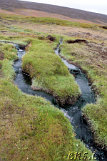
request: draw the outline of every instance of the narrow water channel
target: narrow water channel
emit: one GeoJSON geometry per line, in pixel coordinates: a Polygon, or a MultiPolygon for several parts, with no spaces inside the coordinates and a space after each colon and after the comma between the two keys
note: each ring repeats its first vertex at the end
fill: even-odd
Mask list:
{"type": "MultiPolygon", "coordinates": [[[[95,157],[100,161],[107,161],[107,155],[105,151],[99,148],[94,144],[93,135],[87,124],[84,120],[82,116],[81,108],[85,106],[88,103],[95,103],[95,95],[86,76],[79,68],[74,65],[70,64],[64,59],[61,56],[61,58],[64,63],[68,68],[71,74],[75,75],[75,79],[80,88],[81,92],[81,96],[73,106],[67,106],[63,108],[59,107],[69,119],[73,127],[76,134],[76,137],[85,143],[86,146],[94,152],[95,152],[95,157]]],[[[43,97],[48,100],[52,103],[54,103],[54,99],[55,100],[53,96],[41,91],[33,91],[31,87],[32,82],[29,76],[22,72],[22,58],[25,53],[25,50],[20,49],[20,47],[19,45],[15,45],[15,46],[17,50],[18,60],[15,61],[13,67],[15,71],[16,75],[14,81],[15,83],[18,87],[20,89],[25,93],[32,95],[35,95],[43,97]]],[[[56,54],[60,56],[60,44],[59,44],[56,49],[55,52],[56,54]]]]}

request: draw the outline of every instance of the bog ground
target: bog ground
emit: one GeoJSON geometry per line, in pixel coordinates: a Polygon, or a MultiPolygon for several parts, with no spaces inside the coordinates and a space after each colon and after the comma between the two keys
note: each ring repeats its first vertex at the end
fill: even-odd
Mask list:
{"type": "MultiPolygon", "coordinates": [[[[81,153],[82,161],[94,160],[92,151],[87,148],[81,140],[76,139],[76,135],[68,118],[66,118],[61,110],[57,108],[44,98],[36,96],[31,96],[23,93],[14,83],[15,72],[12,65],[15,60],[17,60],[17,49],[11,44],[2,42],[5,40],[26,46],[26,53],[22,60],[22,67],[24,71],[28,73],[32,79],[32,85],[38,88],[44,88],[50,90],[52,95],[56,96],[57,95],[60,100],[65,100],[68,96],[77,99],[81,93],[73,75],[70,75],[68,70],[57,55],[55,55],[54,50],[62,36],[64,42],[61,46],[62,52],[62,56],[67,59],[69,63],[75,64],[82,69],[90,81],[90,85],[91,85],[96,94],[96,104],[88,104],[82,109],[82,113],[91,129],[93,132],[95,144],[106,151],[107,149],[107,90],[106,92],[107,84],[107,33],[106,29],[101,28],[101,24],[98,24],[79,21],[71,21],[49,17],[50,18],[42,17],[27,17],[23,15],[16,15],[16,12],[11,14],[10,11],[6,14],[7,11],[0,11],[0,132],[0,159],[8,161],[12,160],[17,161],[33,160],[36,161],[61,161],[70,160],[70,153],[75,154],[75,152],[81,153]],[[55,37],[55,41],[51,41],[48,37],[48,35],[55,37]],[[79,43],[78,39],[85,40],[85,42],[79,43]],[[87,158],[85,158],[83,154],[87,152],[87,158]]],[[[79,161],[79,155],[75,161],[79,161]]]]}

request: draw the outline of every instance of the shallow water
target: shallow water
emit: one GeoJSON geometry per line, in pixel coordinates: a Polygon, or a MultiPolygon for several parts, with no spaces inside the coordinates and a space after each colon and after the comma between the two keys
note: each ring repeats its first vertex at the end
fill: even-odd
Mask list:
{"type": "MultiPolygon", "coordinates": [[[[107,155],[104,151],[94,145],[93,135],[87,124],[84,120],[82,116],[81,108],[85,106],[88,103],[95,103],[95,95],[86,76],[79,68],[72,64],[69,64],[65,59],[61,58],[64,63],[68,68],[71,74],[75,75],[75,79],[80,88],[81,92],[81,96],[73,106],[65,106],[64,108],[60,107],[59,107],[64,114],[70,121],[73,127],[76,134],[76,137],[85,143],[86,146],[94,152],[95,152],[95,157],[100,161],[106,161],[107,155]]],[[[53,103],[56,102],[53,100],[55,100],[53,96],[44,92],[40,91],[35,91],[31,89],[31,86],[32,82],[29,76],[22,72],[22,58],[25,53],[25,51],[20,49],[20,48],[17,44],[16,46],[17,50],[18,60],[15,61],[13,66],[16,74],[16,76],[14,80],[15,84],[25,93],[32,95],[35,95],[40,96],[48,100],[53,103]]],[[[55,52],[56,54],[60,56],[60,44],[59,44],[56,49],[55,52]]],[[[58,107],[57,104],[56,106],[58,107]]]]}

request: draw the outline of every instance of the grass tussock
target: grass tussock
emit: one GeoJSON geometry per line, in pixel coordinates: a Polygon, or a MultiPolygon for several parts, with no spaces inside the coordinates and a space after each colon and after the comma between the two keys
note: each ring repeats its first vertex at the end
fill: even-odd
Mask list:
{"type": "Polygon", "coordinates": [[[23,58],[23,70],[28,73],[30,74],[31,78],[33,78],[33,86],[42,88],[46,89],[55,96],[56,96],[61,100],[65,102],[68,97],[74,98],[74,99],[78,97],[79,93],[79,89],[75,81],[73,76],[69,74],[69,72],[67,68],[61,60],[54,52],[53,48],[53,44],[47,41],[43,41],[37,39],[33,41],[31,46],[28,51],[23,58]]]}
{"type": "Polygon", "coordinates": [[[4,58],[9,60],[13,60],[17,59],[16,50],[14,46],[10,44],[2,44],[2,45],[1,49],[4,54],[4,58]]]}
{"type": "Polygon", "coordinates": [[[2,73],[6,78],[11,79],[13,78],[14,74],[14,69],[13,71],[12,66],[13,60],[17,59],[16,50],[14,46],[10,44],[5,44],[1,43],[0,46],[0,50],[2,51],[3,55],[3,60],[1,62],[2,69],[2,73]]]}

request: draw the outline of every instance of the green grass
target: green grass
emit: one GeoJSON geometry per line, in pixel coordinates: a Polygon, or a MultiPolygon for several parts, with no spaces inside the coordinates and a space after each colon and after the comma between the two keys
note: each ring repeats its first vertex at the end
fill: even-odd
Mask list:
{"type": "Polygon", "coordinates": [[[106,149],[107,147],[107,89],[107,72],[106,58],[105,59],[106,55],[102,53],[97,48],[93,47],[88,48],[85,44],[67,44],[65,41],[64,44],[62,46],[62,54],[70,61],[76,64],[81,66],[87,73],[88,77],[92,79],[93,84],[92,84],[95,89],[95,91],[96,89],[98,94],[97,99],[97,101],[95,105],[91,104],[87,105],[83,108],[83,113],[87,119],[87,120],[91,126],[91,127],[94,132],[94,138],[96,143],[101,145],[103,147],[104,145],[106,149]]]}
{"type": "Polygon", "coordinates": [[[8,79],[12,79],[14,75],[14,70],[12,68],[13,60],[17,59],[16,51],[17,51],[13,45],[9,44],[7,44],[1,43],[0,46],[0,52],[1,50],[4,55],[4,59],[1,61],[2,69],[2,74],[8,79]]]}
{"type": "Polygon", "coordinates": [[[37,23],[49,24],[54,25],[52,24],[63,26],[72,26],[86,28],[95,28],[98,26],[90,23],[90,24],[87,23],[73,22],[65,20],[63,20],[55,18],[43,17],[38,17],[40,18],[36,17],[31,17],[28,19],[32,22],[37,23]]]}
{"type": "MultiPolygon", "coordinates": [[[[40,97],[27,95],[22,93],[13,83],[13,76],[14,74],[12,64],[12,59],[14,60],[13,56],[10,60],[10,56],[5,58],[2,62],[2,69],[3,75],[0,79],[0,158],[3,160],[13,160],[17,161],[21,160],[23,161],[27,160],[32,161],[30,160],[37,161],[66,161],[66,160],[70,161],[69,156],[70,153],[80,152],[82,156],[82,161],[89,161],[89,160],[93,161],[92,157],[93,155],[90,150],[85,147],[83,143],[76,139],[75,140],[75,135],[71,125],[67,118],[65,118],[64,114],[58,109],[53,106],[46,100],[40,97]],[[84,153],[88,153],[87,155],[87,159],[83,158],[84,153]]],[[[7,53],[11,55],[13,50],[15,51],[11,45],[11,50],[7,53]]],[[[1,49],[0,45],[0,50],[5,49],[6,49],[4,44],[1,49]]],[[[75,161],[79,161],[78,157],[75,161]]],[[[3,50],[5,54],[6,51],[7,50],[3,50]]],[[[8,47],[10,48],[10,44],[8,47]]]]}
{"type": "MultiPolygon", "coordinates": [[[[67,118],[65,118],[64,114],[59,110],[53,106],[47,101],[41,97],[25,95],[15,86],[13,82],[13,78],[15,74],[12,67],[13,61],[17,58],[16,54],[16,50],[10,45],[0,43],[0,49],[4,54],[4,60],[0,60],[0,159],[5,160],[14,160],[18,161],[20,160],[24,161],[26,160],[43,161],[41,160],[50,161],[61,161],[72,160],[68,158],[69,153],[81,152],[82,156],[82,161],[92,161],[95,159],[84,159],[83,156],[86,151],[88,153],[87,157],[92,157],[92,152],[86,148],[84,144],[75,138],[75,134],[71,125],[67,118]]],[[[52,43],[46,42],[46,38],[42,41],[37,40],[36,38],[48,35],[35,32],[33,30],[25,29],[17,26],[17,21],[19,24],[23,22],[32,24],[35,23],[41,24],[56,25],[76,27],[80,27],[99,30],[98,25],[75,22],[66,21],[53,18],[39,18],[19,16],[0,14],[1,19],[0,24],[0,31],[6,31],[6,33],[2,32],[0,34],[0,40],[4,40],[13,41],[17,43],[23,43],[25,44],[35,38],[36,39],[32,43],[32,51],[31,46],[27,52],[26,59],[29,53],[29,56],[34,56],[34,52],[38,56],[37,61],[38,65],[35,65],[34,61],[31,57],[26,61],[31,61],[32,65],[34,62],[34,67],[39,67],[36,72],[32,72],[32,68],[28,68],[30,69],[33,77],[38,76],[33,82],[34,86],[45,87],[43,88],[49,87],[57,93],[63,98],[66,92],[67,95],[71,94],[75,85],[71,86],[70,82],[74,83],[74,79],[70,77],[68,71],[62,64],[58,58],[56,58],[52,49],[56,44],[58,42],[52,43]],[[44,59],[45,55],[46,66],[49,63],[50,69],[42,64],[40,64],[39,60],[43,63],[42,58],[44,59]],[[68,90],[69,88],[68,83],[70,86],[70,91],[68,90]],[[65,89],[65,81],[67,85],[65,89]],[[36,51],[42,55],[42,57],[36,51]],[[54,61],[51,60],[51,56],[54,61]],[[49,57],[50,53],[52,55],[49,57]],[[56,65],[51,65],[55,63],[56,65]]],[[[106,138],[107,130],[107,100],[107,94],[106,90],[107,86],[106,79],[106,71],[107,67],[105,61],[107,59],[102,58],[100,54],[98,54],[94,51],[88,51],[87,47],[82,44],[77,44],[69,45],[65,43],[63,45],[63,55],[68,59],[80,65],[83,69],[87,71],[88,75],[92,80],[94,85],[96,86],[99,93],[98,101],[95,105],[91,104],[84,107],[83,111],[95,133],[95,139],[97,143],[102,145],[107,145],[107,136],[106,138]]],[[[76,160],[77,161],[81,160],[78,157],[76,160]]],[[[59,39],[59,36],[56,37],[59,39]]]]}
{"type": "Polygon", "coordinates": [[[15,47],[14,47],[10,44],[4,44],[3,46],[2,44],[1,50],[2,50],[4,54],[4,58],[9,60],[13,60],[17,59],[16,51],[15,47]]]}
{"type": "MultiPolygon", "coordinates": [[[[11,22],[14,21],[12,22],[16,22],[17,19],[17,22],[28,22],[42,24],[56,25],[65,26],[80,27],[84,28],[97,29],[99,28],[97,24],[91,23],[83,23],[70,21],[66,20],[62,20],[57,18],[43,17],[30,17],[13,15],[9,15],[1,13],[0,14],[1,19],[4,19],[11,22]]],[[[16,29],[17,31],[17,28],[16,29]]]]}
{"type": "Polygon", "coordinates": [[[48,91],[54,95],[54,96],[58,96],[58,97],[60,100],[65,102],[68,97],[74,98],[76,100],[79,94],[79,89],[76,83],[75,82],[74,78],[69,72],[67,68],[58,56],[54,53],[53,47],[54,45],[50,42],[45,40],[41,40],[35,39],[37,40],[32,41],[32,45],[29,47],[29,51],[28,51],[23,58],[23,70],[28,73],[30,74],[31,78],[33,78],[33,86],[41,87],[45,89],[50,90],[48,91]]]}
{"type": "Polygon", "coordinates": [[[0,136],[1,139],[2,137],[0,152],[0,156],[5,160],[12,160],[12,159],[17,161],[20,160],[33,160],[37,161],[42,160],[47,160],[51,161],[52,160],[57,161],[61,160],[62,161],[67,159],[63,159],[69,154],[69,151],[74,152],[80,152],[83,154],[84,152],[88,152],[88,156],[90,156],[93,154],[88,150],[86,149],[84,145],[77,140],[75,140],[73,131],[69,122],[60,111],[51,105],[43,99],[39,97],[37,97],[27,96],[23,94],[11,83],[6,80],[2,80],[0,83],[1,88],[0,89],[0,106],[3,108],[0,108],[0,113],[1,117],[0,122],[1,126],[0,131],[1,131],[0,136]],[[4,117],[4,113],[5,115],[6,122],[5,124],[4,117]]]}

